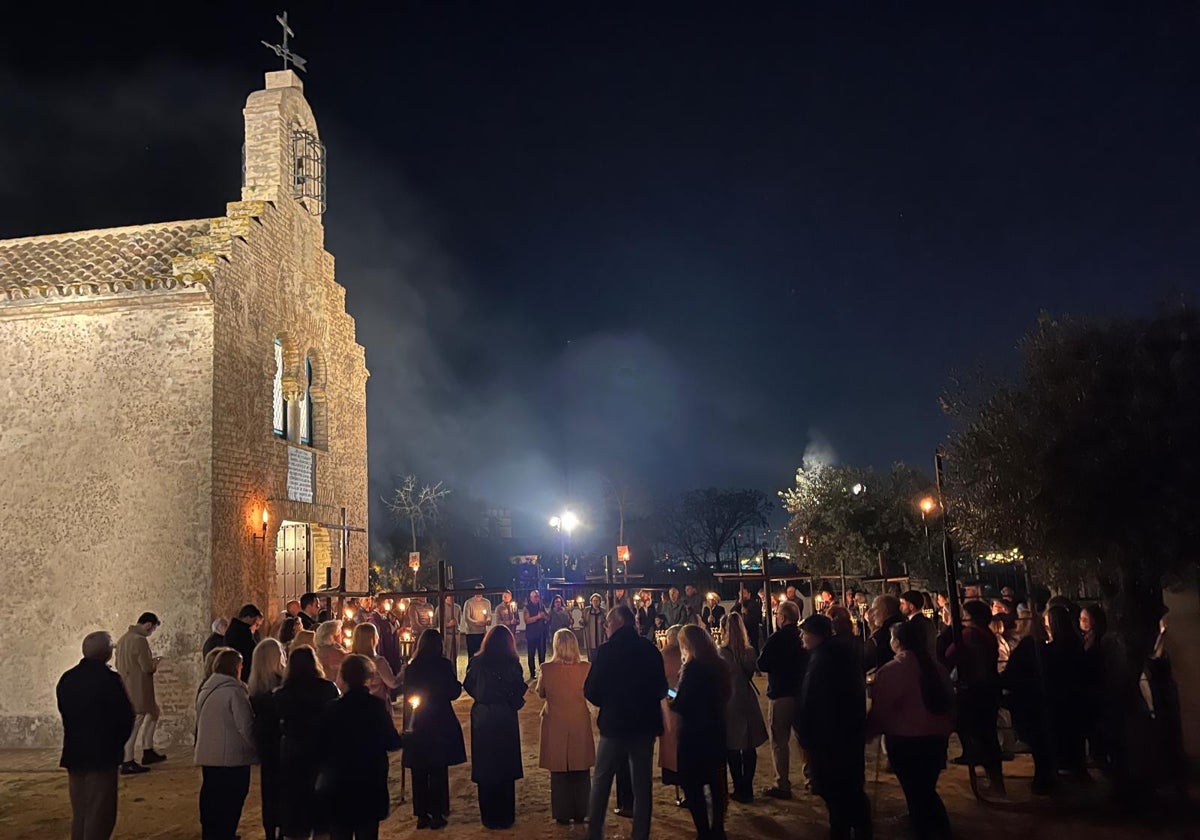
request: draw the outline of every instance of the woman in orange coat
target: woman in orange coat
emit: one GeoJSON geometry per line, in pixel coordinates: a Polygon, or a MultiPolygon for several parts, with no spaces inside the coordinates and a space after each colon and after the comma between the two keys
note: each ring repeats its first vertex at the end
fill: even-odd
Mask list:
{"type": "Polygon", "coordinates": [[[551,815],[560,824],[581,823],[586,819],[590,786],[590,768],[596,763],[591,715],[584,694],[584,684],[591,666],[581,659],[578,641],[571,629],[559,629],[552,639],[552,658],[544,663],[536,690],[546,703],[541,713],[539,766],[551,772],[551,815]]]}

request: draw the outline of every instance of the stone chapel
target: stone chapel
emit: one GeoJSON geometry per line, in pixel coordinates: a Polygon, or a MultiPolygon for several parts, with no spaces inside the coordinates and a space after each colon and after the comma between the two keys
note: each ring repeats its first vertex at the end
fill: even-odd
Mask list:
{"type": "Polygon", "coordinates": [[[0,686],[0,746],[53,746],[62,735],[53,691],[60,674],[80,659],[80,640],[92,630],[108,629],[116,639],[146,610],[164,621],[150,644],[163,658],[156,680],[160,709],[159,744],[190,743],[203,644],[215,616],[233,616],[243,603],[254,603],[274,619],[290,597],[339,583],[343,568],[348,589],[366,589],[366,536],[343,527],[367,528],[366,358],[324,242],[325,150],[300,80],[291,69],[267,73],[265,88],[250,95],[246,103],[242,200],[228,204],[223,216],[0,241],[0,544],[4,544],[9,613],[0,686]]]}

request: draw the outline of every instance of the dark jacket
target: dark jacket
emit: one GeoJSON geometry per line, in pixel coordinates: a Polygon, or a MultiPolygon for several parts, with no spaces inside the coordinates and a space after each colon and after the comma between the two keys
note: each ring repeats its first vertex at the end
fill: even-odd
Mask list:
{"type": "Polygon", "coordinates": [[[308,630],[315,631],[315,630],[319,624],[318,620],[301,611],[298,617],[299,617],[303,630],[308,630]]]}
{"type": "Polygon", "coordinates": [[[317,787],[318,794],[325,805],[331,826],[349,826],[384,820],[389,814],[388,767],[387,752],[401,748],[401,739],[395,728],[390,709],[364,687],[349,689],[345,695],[325,707],[322,721],[320,750],[317,756],[320,766],[317,787]]]}
{"type": "Polygon", "coordinates": [[[394,626],[388,618],[377,611],[372,611],[367,620],[376,628],[378,637],[378,654],[384,657],[395,674],[399,674],[403,663],[400,648],[399,637],[394,626]]]}
{"type": "Polygon", "coordinates": [[[904,615],[897,613],[884,620],[881,627],[873,632],[867,646],[867,655],[863,666],[868,670],[877,669],[896,658],[891,646],[891,627],[895,624],[905,621],[904,615]]]}
{"type": "Polygon", "coordinates": [[[636,616],[640,634],[645,637],[651,637],[655,630],[655,619],[657,615],[657,609],[652,602],[649,606],[639,606],[636,612],[636,616]]]}
{"type": "Polygon", "coordinates": [[[746,625],[748,630],[752,627],[757,631],[763,621],[763,605],[761,600],[757,595],[753,595],[747,601],[740,601],[731,608],[733,612],[736,612],[742,615],[744,624],[746,625]]]}
{"type": "Polygon", "coordinates": [[[936,640],[937,632],[933,622],[922,613],[918,612],[905,620],[920,630],[924,638],[926,639],[927,649],[931,657],[936,657],[936,640]]]}
{"type": "Polygon", "coordinates": [[[461,695],[462,687],[456,678],[453,664],[444,657],[435,655],[416,658],[410,662],[405,671],[405,687],[406,701],[419,696],[420,704],[411,716],[411,732],[406,733],[402,766],[421,769],[446,767],[466,763],[466,754],[462,729],[451,703],[461,695]]]}
{"type": "Polygon", "coordinates": [[[215,648],[225,646],[225,635],[212,632],[202,647],[202,654],[205,656],[215,648]]]}
{"type": "Polygon", "coordinates": [[[660,607],[659,611],[666,619],[668,626],[681,625],[686,623],[689,613],[686,603],[682,598],[676,601],[672,601],[668,598],[660,607]]]}
{"type": "Polygon", "coordinates": [[[622,627],[606,642],[597,649],[584,687],[585,699],[599,708],[598,727],[601,736],[614,738],[657,737],[663,730],[661,702],[667,693],[667,683],[661,654],[652,642],[639,636],[633,627],[622,627]]]}
{"type": "MultiPolygon", "coordinates": [[[[321,728],[325,707],[339,697],[337,687],[327,679],[304,685],[284,685],[275,692],[274,699],[279,716],[280,736],[280,814],[284,837],[303,836],[316,832],[325,833],[328,825],[323,809],[317,807],[315,796],[319,751],[322,745],[321,728]]],[[[383,706],[376,697],[371,699],[377,704],[383,706]]]]}
{"type": "Polygon", "coordinates": [[[813,790],[818,795],[840,786],[843,780],[853,780],[857,775],[857,783],[861,786],[865,767],[864,750],[860,747],[865,741],[866,699],[863,672],[846,646],[826,641],[809,653],[809,659],[797,705],[796,728],[798,739],[807,752],[813,790]]]}
{"type": "Polygon", "coordinates": [[[677,738],[677,768],[681,781],[703,783],[724,775],[727,739],[725,711],[730,692],[730,681],[723,662],[719,660],[713,665],[693,659],[683,667],[676,694],[670,709],[680,717],[677,738]]]}
{"type": "Polygon", "coordinates": [[[253,650],[256,644],[250,626],[238,618],[232,618],[224,638],[224,644],[240,653],[242,657],[241,679],[243,683],[248,682],[252,662],[253,650]]]}
{"type": "Polygon", "coordinates": [[[798,696],[809,658],[808,653],[803,647],[798,626],[792,624],[780,628],[767,640],[758,659],[758,669],[768,675],[767,688],[767,698],[774,699],[798,696]]]}
{"type": "Polygon", "coordinates": [[[280,736],[279,715],[274,690],[249,697],[254,715],[254,727],[255,745],[261,767],[268,772],[277,768],[279,764],[280,748],[280,736]]]}
{"type": "Polygon", "coordinates": [[[701,616],[704,623],[710,632],[719,628],[722,620],[726,614],[726,609],[719,603],[713,606],[705,605],[701,612],[701,616]]]}
{"type": "Polygon", "coordinates": [[[60,765],[71,772],[86,772],[110,769],[122,763],[125,743],[131,733],[134,721],[134,711],[120,676],[105,663],[83,658],[77,665],[64,673],[57,684],[57,703],[63,722],[64,737],[60,765]]]}
{"type": "Polygon", "coordinates": [[[475,701],[471,710],[472,762],[472,782],[483,785],[512,781],[523,777],[522,750],[517,712],[525,705],[524,695],[528,689],[519,660],[515,659],[488,663],[478,655],[470,659],[463,687],[475,701]]]}

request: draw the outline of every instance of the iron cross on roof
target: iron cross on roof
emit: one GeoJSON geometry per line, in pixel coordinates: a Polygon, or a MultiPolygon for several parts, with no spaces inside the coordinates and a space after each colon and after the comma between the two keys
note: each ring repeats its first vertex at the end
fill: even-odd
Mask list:
{"type": "Polygon", "coordinates": [[[265,41],[260,42],[265,46],[275,52],[283,61],[283,70],[288,69],[289,63],[299,70],[306,72],[306,60],[289,49],[288,44],[289,36],[294,37],[295,33],[288,24],[286,11],[281,15],[277,15],[276,19],[283,29],[282,44],[272,44],[265,41]]]}

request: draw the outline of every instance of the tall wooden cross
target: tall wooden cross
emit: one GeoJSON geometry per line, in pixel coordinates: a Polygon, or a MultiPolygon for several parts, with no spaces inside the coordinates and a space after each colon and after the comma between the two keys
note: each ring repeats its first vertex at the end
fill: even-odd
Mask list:
{"type": "Polygon", "coordinates": [[[295,33],[289,26],[286,11],[281,15],[277,15],[276,19],[282,28],[282,44],[272,44],[265,41],[260,42],[274,52],[283,60],[283,70],[288,69],[289,63],[299,70],[306,72],[306,60],[289,49],[288,42],[289,36],[294,37],[295,33]]]}

